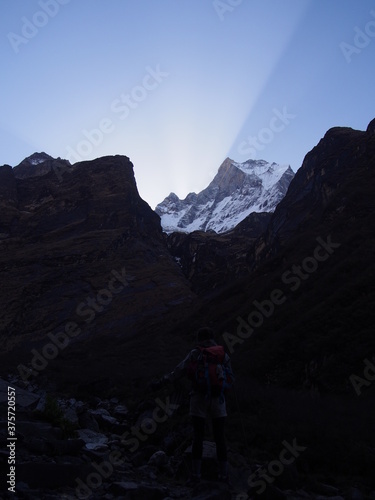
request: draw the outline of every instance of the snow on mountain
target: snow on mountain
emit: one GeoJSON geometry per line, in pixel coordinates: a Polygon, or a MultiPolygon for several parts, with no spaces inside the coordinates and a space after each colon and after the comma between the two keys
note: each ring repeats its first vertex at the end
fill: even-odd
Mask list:
{"type": "Polygon", "coordinates": [[[161,218],[161,223],[165,232],[169,233],[174,231],[189,232],[197,230],[213,230],[219,233],[232,229],[252,212],[273,212],[278,204],[284,196],[293,177],[294,173],[289,165],[281,165],[260,160],[249,160],[243,163],[238,163],[227,158],[222,164],[209,186],[199,193],[189,193],[184,200],[180,200],[176,194],[172,193],[154,208],[161,218]]]}
{"type": "MultiPolygon", "coordinates": [[[[26,158],[19,164],[13,168],[14,174],[16,178],[23,179],[31,177],[36,177],[45,175],[49,173],[52,169],[52,163],[55,161],[54,158],[44,152],[36,152],[26,158]]],[[[61,160],[61,163],[65,165],[67,163],[66,160],[61,160]]]]}
{"type": "Polygon", "coordinates": [[[43,163],[48,160],[52,160],[53,158],[47,154],[43,152],[39,153],[34,153],[30,156],[25,159],[24,162],[26,162],[30,164],[31,165],[35,166],[40,164],[43,163]]]}

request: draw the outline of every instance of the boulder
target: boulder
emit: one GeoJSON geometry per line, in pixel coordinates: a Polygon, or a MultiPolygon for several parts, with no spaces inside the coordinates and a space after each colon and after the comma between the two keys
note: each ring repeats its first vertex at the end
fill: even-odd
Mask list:
{"type": "Polygon", "coordinates": [[[108,439],[106,435],[101,433],[95,432],[89,429],[79,429],[77,432],[79,438],[83,440],[85,444],[85,447],[89,450],[98,450],[107,449],[108,439]]]}

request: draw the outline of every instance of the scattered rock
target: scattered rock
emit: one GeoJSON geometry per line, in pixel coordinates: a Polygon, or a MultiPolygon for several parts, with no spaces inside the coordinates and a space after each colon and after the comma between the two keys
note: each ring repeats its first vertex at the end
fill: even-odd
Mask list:
{"type": "Polygon", "coordinates": [[[158,451],[159,451],[157,447],[153,445],[144,445],[135,453],[131,456],[131,460],[133,464],[137,467],[141,466],[143,464],[147,463],[151,456],[158,451]]]}
{"type": "Polygon", "coordinates": [[[114,482],[110,489],[111,492],[117,494],[123,494],[128,492],[137,490],[140,487],[137,483],[129,481],[125,481],[121,482],[114,482]]]}
{"type": "MultiPolygon", "coordinates": [[[[192,489],[184,485],[191,469],[191,445],[182,453],[166,453],[165,436],[158,445],[140,441],[136,453],[130,453],[123,445],[121,435],[109,430],[121,411],[126,419],[120,424],[130,430],[139,420],[139,412],[130,416],[124,404],[119,406],[117,398],[103,401],[99,399],[94,403],[96,408],[90,408],[90,404],[72,398],[68,400],[59,399],[58,404],[65,414],[77,415],[77,437],[64,440],[62,430],[45,421],[37,420],[42,417],[39,412],[24,411],[21,418],[17,423],[18,440],[17,457],[17,487],[22,498],[53,500],[77,498],[77,493],[89,497],[108,500],[124,498],[131,500],[149,499],[162,500],[174,499],[211,500],[223,499],[250,500],[251,495],[268,500],[299,500],[304,498],[318,500],[344,500],[337,487],[317,482],[303,489],[297,487],[299,480],[297,471],[286,467],[281,477],[277,477],[274,484],[269,484],[263,493],[248,491],[248,476],[257,464],[248,464],[244,457],[229,450],[229,470],[233,489],[217,480],[217,460],[215,443],[207,440],[203,442],[202,481],[192,489]],[[82,424],[87,424],[96,429],[82,428],[82,424]],[[102,422],[102,426],[98,425],[97,419],[102,422]]],[[[174,439],[176,443],[187,440],[188,434],[185,428],[174,430],[174,439]]],[[[347,494],[353,500],[360,500],[364,498],[359,489],[353,487],[347,494]]],[[[42,401],[46,396],[34,387],[36,397],[29,400],[42,401]]],[[[5,421],[0,421],[0,432],[5,436],[7,427],[5,421]]],[[[5,464],[8,454],[0,451],[0,462],[5,464]]],[[[143,414],[148,412],[143,405],[143,414]]]]}
{"type": "Polygon", "coordinates": [[[36,412],[44,412],[46,407],[46,393],[44,390],[37,405],[35,409],[36,412]]]}
{"type": "Polygon", "coordinates": [[[71,423],[76,426],[78,426],[79,422],[78,416],[75,408],[71,407],[72,408],[67,408],[63,413],[64,418],[71,423]]]}
{"type": "Polygon", "coordinates": [[[164,451],[156,451],[150,458],[147,465],[151,465],[159,467],[163,467],[167,465],[168,465],[168,457],[164,451]]]}
{"type": "Polygon", "coordinates": [[[122,417],[126,417],[128,414],[128,410],[126,406],[124,405],[117,405],[114,410],[114,415],[119,418],[122,417]]]}
{"type": "Polygon", "coordinates": [[[81,429],[77,431],[79,436],[85,443],[86,448],[90,450],[97,450],[107,448],[108,438],[104,434],[98,433],[88,429],[81,429]]]}
{"type": "Polygon", "coordinates": [[[54,454],[59,456],[64,455],[77,455],[85,445],[85,441],[81,439],[68,439],[66,440],[56,440],[52,442],[53,450],[54,454]]]}
{"type": "Polygon", "coordinates": [[[109,426],[113,426],[119,424],[118,420],[112,416],[111,415],[107,409],[103,408],[98,408],[100,409],[90,411],[91,415],[95,418],[100,428],[105,428],[109,426]]]}
{"type": "Polygon", "coordinates": [[[18,420],[16,427],[16,432],[24,438],[30,438],[28,437],[46,439],[48,440],[59,439],[63,438],[61,429],[54,427],[51,423],[47,422],[39,421],[32,421],[18,420]]]}
{"type": "MultiPolygon", "coordinates": [[[[33,407],[35,408],[37,404],[40,399],[40,395],[33,393],[23,389],[18,386],[15,386],[16,392],[16,403],[17,407],[27,408],[31,409],[33,407]]],[[[8,399],[8,388],[10,384],[6,381],[0,378],[0,403],[6,403],[8,399]]]]}
{"type": "Polygon", "coordinates": [[[324,484],[319,482],[315,482],[315,483],[311,485],[311,489],[316,493],[321,495],[332,496],[332,497],[339,494],[339,489],[333,486],[326,484],[324,484]]]}
{"type": "Polygon", "coordinates": [[[81,428],[87,429],[98,433],[101,430],[97,421],[91,413],[87,411],[84,411],[78,415],[78,423],[81,428]]]}

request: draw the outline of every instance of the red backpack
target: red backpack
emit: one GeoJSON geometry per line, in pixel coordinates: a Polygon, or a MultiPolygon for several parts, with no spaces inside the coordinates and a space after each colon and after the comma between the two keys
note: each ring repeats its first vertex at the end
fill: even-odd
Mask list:
{"type": "Polygon", "coordinates": [[[233,375],[230,369],[224,364],[225,356],[225,351],[223,346],[216,345],[208,347],[196,346],[200,351],[197,359],[192,359],[187,369],[187,376],[193,383],[193,389],[208,396],[223,396],[225,390],[233,386],[233,375]]]}

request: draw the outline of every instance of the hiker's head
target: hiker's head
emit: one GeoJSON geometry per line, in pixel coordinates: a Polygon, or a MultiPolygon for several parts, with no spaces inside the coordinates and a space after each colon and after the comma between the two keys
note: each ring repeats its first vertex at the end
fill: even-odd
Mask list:
{"type": "Polygon", "coordinates": [[[214,332],[212,328],[208,327],[201,327],[197,332],[197,341],[200,342],[206,341],[209,340],[214,340],[214,332]]]}

